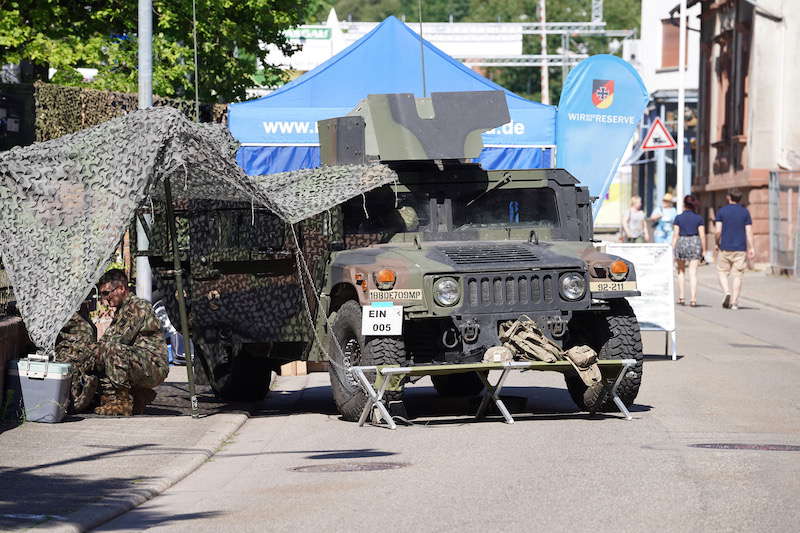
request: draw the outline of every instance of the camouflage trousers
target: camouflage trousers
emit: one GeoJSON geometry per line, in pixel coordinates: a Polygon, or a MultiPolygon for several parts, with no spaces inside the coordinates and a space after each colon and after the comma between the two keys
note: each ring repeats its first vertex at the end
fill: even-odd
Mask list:
{"type": "Polygon", "coordinates": [[[70,349],[56,350],[55,362],[70,363],[72,367],[70,396],[71,400],[71,411],[76,412],[82,412],[92,407],[99,384],[99,377],[95,369],[94,356],[94,351],[87,347],[82,348],[70,347],[70,349]]]}
{"type": "Polygon", "coordinates": [[[96,367],[102,376],[101,381],[101,391],[106,392],[110,389],[123,389],[132,390],[138,388],[146,388],[151,389],[161,384],[166,379],[169,369],[166,356],[162,354],[157,354],[141,348],[118,343],[98,342],[95,356],[96,367]]]}

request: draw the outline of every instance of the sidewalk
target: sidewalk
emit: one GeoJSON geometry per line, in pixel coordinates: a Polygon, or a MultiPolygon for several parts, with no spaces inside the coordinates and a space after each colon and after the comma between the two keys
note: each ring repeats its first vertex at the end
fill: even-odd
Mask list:
{"type": "Polygon", "coordinates": [[[41,529],[56,531],[85,531],[157,495],[196,469],[218,450],[241,426],[247,418],[244,407],[217,402],[209,393],[199,397],[202,417],[194,420],[189,415],[185,367],[172,367],[167,382],[158,388],[158,396],[145,415],[128,418],[114,418],[80,414],[57,424],[0,422],[0,530],[41,529]]]}
{"type": "MultiPolygon", "coordinates": [[[[744,274],[742,294],[739,300],[792,313],[800,314],[800,282],[790,278],[771,275],[767,272],[749,271],[744,274]]],[[[722,291],[719,285],[716,266],[712,264],[699,267],[698,272],[698,284],[703,287],[717,291],[720,295],[720,304],[722,300],[722,291]]]]}

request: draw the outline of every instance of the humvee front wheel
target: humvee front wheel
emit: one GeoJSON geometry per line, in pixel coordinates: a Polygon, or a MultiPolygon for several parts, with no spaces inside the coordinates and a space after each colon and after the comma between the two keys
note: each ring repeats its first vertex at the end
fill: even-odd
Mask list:
{"type": "MultiPolygon", "coordinates": [[[[329,371],[334,400],[340,414],[346,421],[357,421],[366,403],[367,397],[351,370],[353,366],[394,365],[405,364],[406,352],[402,337],[391,337],[363,336],[361,330],[361,307],[358,302],[351,300],[342,305],[333,321],[328,346],[330,362],[329,371]]],[[[402,391],[387,391],[383,398],[388,402],[402,400],[402,391]]],[[[365,374],[370,381],[374,381],[374,372],[365,374]]]]}
{"type": "MultiPolygon", "coordinates": [[[[633,404],[641,384],[643,365],[643,360],[641,336],[637,319],[627,300],[610,301],[611,310],[574,316],[569,325],[570,337],[570,345],[576,345],[586,343],[596,350],[600,359],[634,359],[638,362],[630,369],[618,388],[618,396],[628,408],[633,404]]],[[[578,376],[566,374],[565,379],[569,393],[576,405],[583,410],[603,412],[618,410],[609,395],[604,393],[602,386],[587,387],[578,376]]]]}

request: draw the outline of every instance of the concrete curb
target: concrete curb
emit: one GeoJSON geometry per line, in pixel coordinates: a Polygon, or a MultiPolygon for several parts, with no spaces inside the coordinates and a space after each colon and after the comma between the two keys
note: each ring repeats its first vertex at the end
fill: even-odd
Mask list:
{"type": "Polygon", "coordinates": [[[221,447],[247,420],[248,416],[244,414],[216,414],[211,416],[220,418],[197,443],[191,449],[197,453],[189,455],[184,461],[177,461],[162,474],[160,479],[141,487],[137,487],[123,494],[118,493],[109,495],[68,516],[58,523],[45,524],[31,529],[56,533],[81,533],[97,527],[157,496],[196,470],[217,452],[221,447]]]}

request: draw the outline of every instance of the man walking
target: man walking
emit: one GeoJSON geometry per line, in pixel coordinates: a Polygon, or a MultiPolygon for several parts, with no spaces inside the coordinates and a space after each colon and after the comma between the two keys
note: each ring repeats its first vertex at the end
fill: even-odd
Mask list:
{"type": "Polygon", "coordinates": [[[749,211],[739,203],[742,196],[740,190],[731,190],[726,197],[728,204],[718,210],[715,222],[716,241],[719,251],[717,262],[717,268],[721,287],[725,294],[722,306],[727,309],[738,309],[738,300],[741,291],[742,277],[747,265],[747,258],[753,259],[755,253],[753,244],[752,221],[749,211]],[[729,275],[731,279],[731,287],[729,287],[729,275]]]}
{"type": "Polygon", "coordinates": [[[169,371],[166,345],[159,322],[150,303],[131,294],[128,289],[128,278],[121,269],[111,269],[103,275],[98,284],[100,297],[111,307],[116,309],[113,320],[97,344],[97,365],[104,374],[100,381],[101,395],[100,405],[94,412],[103,415],[129,416],[143,412],[145,405],[154,399],[155,393],[152,389],[164,381],[169,371]]]}

